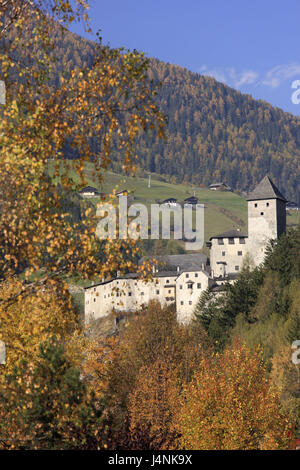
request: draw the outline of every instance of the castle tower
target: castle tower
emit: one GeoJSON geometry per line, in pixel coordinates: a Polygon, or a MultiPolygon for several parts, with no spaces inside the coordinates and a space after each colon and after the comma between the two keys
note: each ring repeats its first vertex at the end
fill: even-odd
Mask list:
{"type": "Polygon", "coordinates": [[[281,193],[268,176],[265,176],[261,182],[256,187],[247,197],[248,205],[248,251],[255,264],[258,265],[263,261],[265,253],[265,249],[270,239],[277,239],[286,231],[286,199],[281,193]]]}

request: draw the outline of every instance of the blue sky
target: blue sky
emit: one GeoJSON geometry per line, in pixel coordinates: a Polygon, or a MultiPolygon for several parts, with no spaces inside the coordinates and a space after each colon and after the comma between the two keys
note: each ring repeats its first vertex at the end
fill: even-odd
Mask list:
{"type": "MultiPolygon", "coordinates": [[[[114,47],[123,46],[130,49],[135,48],[144,52],[149,56],[184,67],[195,72],[213,76],[217,79],[258,99],[263,99],[287,111],[300,115],[300,104],[293,104],[291,97],[294,90],[291,88],[293,80],[300,80],[300,0],[90,0],[90,13],[92,28],[95,32],[100,28],[103,41],[114,47]]],[[[77,25],[72,30],[87,37],[81,26],[77,25]]]]}

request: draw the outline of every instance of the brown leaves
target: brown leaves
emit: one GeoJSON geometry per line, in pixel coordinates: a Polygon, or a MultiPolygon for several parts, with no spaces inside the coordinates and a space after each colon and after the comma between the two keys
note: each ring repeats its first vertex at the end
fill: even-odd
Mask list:
{"type": "Polygon", "coordinates": [[[130,440],[132,441],[132,448],[143,449],[173,449],[176,445],[176,434],[173,427],[175,408],[174,404],[178,403],[180,389],[176,372],[176,364],[169,361],[165,361],[157,360],[153,365],[142,367],[137,378],[134,390],[129,397],[128,411],[130,440]],[[143,436],[143,442],[140,441],[140,436],[143,436]]]}
{"type": "Polygon", "coordinates": [[[224,353],[205,358],[201,362],[192,382],[186,386],[178,410],[175,427],[183,434],[180,441],[181,446],[187,449],[268,449],[287,448],[288,442],[288,430],[289,424],[287,418],[282,414],[279,399],[279,394],[274,390],[266,376],[266,372],[262,362],[261,352],[252,352],[237,341],[232,348],[228,348],[224,353]]]}
{"type": "MultiPolygon", "coordinates": [[[[1,326],[0,335],[0,339],[5,342],[7,350],[7,363],[5,367],[6,371],[11,369],[22,359],[30,359],[35,358],[38,353],[39,344],[44,341],[52,334],[64,339],[70,341],[75,330],[78,329],[78,324],[74,313],[72,312],[70,299],[67,292],[62,290],[63,298],[59,296],[55,289],[46,288],[33,291],[25,296],[19,294],[23,287],[21,282],[16,279],[10,279],[0,285],[0,297],[3,301],[10,299],[17,294],[15,301],[11,304],[4,302],[0,304],[0,322],[1,326]]],[[[78,338],[77,351],[77,356],[81,354],[80,340],[78,338]]]]}

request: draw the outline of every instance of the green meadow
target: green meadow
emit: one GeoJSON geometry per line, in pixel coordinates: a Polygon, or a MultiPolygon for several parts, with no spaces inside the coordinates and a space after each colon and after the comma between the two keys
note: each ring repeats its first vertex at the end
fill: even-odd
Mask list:
{"type": "MultiPolygon", "coordinates": [[[[188,197],[194,195],[198,198],[198,203],[204,204],[205,208],[204,216],[205,218],[205,240],[207,240],[213,235],[232,229],[240,229],[242,232],[247,233],[247,203],[246,198],[234,192],[218,191],[214,191],[207,188],[201,188],[195,185],[187,184],[174,184],[166,182],[157,175],[152,175],[151,180],[151,186],[148,188],[148,178],[136,176],[130,176],[118,174],[109,171],[105,171],[103,183],[100,186],[96,183],[93,175],[94,169],[92,163],[86,164],[85,173],[87,184],[97,188],[101,193],[111,194],[113,190],[120,191],[126,189],[134,196],[134,202],[144,203],[150,211],[150,204],[161,202],[166,199],[172,197],[181,202],[188,197]]],[[[287,222],[289,226],[300,224],[300,215],[299,211],[290,211],[287,215],[287,222]]],[[[96,205],[100,199],[92,197],[91,201],[96,205]]],[[[78,178],[73,174],[74,183],[79,184],[78,178]]]]}

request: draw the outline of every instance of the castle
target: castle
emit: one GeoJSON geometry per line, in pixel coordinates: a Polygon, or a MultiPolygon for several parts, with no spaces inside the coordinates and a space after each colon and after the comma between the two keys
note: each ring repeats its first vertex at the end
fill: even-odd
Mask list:
{"type": "Polygon", "coordinates": [[[153,275],[151,281],[140,280],[134,272],[108,280],[85,288],[85,322],[109,315],[113,309],[118,312],[136,311],[148,304],[150,300],[157,300],[163,307],[175,303],[178,322],[187,324],[191,319],[200,294],[209,287],[215,292],[219,292],[225,282],[233,282],[241,268],[247,254],[256,266],[263,261],[267,244],[270,239],[278,239],[286,230],[286,211],[285,206],[287,201],[267,175],[247,197],[248,205],[248,235],[236,230],[231,230],[211,237],[207,244],[210,251],[210,262],[205,255],[196,253],[191,255],[172,255],[156,258],[165,265],[163,270],[153,267],[153,275]]]}

